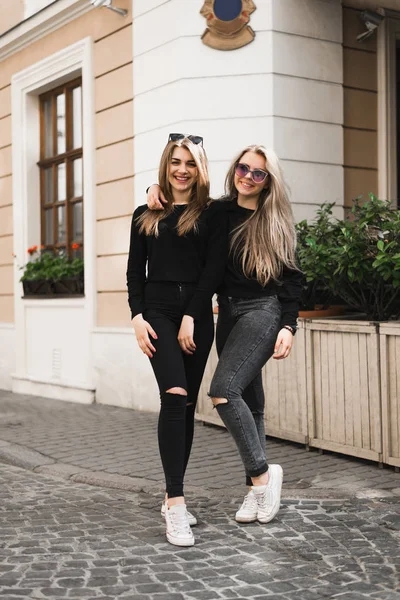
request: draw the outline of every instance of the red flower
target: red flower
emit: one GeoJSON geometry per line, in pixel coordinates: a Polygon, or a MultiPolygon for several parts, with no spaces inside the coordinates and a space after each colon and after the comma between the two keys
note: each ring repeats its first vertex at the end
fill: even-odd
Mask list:
{"type": "Polygon", "coordinates": [[[79,249],[80,245],[81,244],[75,243],[72,244],[72,249],[75,250],[79,249]]]}
{"type": "Polygon", "coordinates": [[[29,248],[28,248],[27,252],[31,255],[32,255],[37,251],[38,247],[39,246],[35,245],[33,246],[29,248]]]}

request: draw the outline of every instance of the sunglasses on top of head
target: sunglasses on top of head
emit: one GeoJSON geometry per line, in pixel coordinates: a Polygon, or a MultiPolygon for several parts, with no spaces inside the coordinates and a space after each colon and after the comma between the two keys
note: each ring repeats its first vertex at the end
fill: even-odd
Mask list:
{"type": "Polygon", "coordinates": [[[245,177],[249,172],[254,183],[260,184],[260,183],[264,182],[268,175],[268,172],[260,169],[251,170],[246,164],[242,163],[238,163],[235,169],[236,175],[240,177],[245,177]]]}
{"type": "Polygon", "coordinates": [[[199,145],[203,146],[203,138],[200,136],[181,134],[183,133],[170,133],[169,135],[168,142],[172,141],[175,142],[179,140],[185,139],[185,138],[190,140],[190,141],[196,145],[201,144],[199,145]]]}

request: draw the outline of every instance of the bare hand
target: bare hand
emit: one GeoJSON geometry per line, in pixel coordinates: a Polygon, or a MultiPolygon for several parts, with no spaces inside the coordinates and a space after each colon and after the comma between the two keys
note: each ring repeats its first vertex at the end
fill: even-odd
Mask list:
{"type": "Polygon", "coordinates": [[[278,360],[286,358],[289,356],[292,347],[293,341],[293,334],[287,329],[283,328],[279,331],[275,345],[273,358],[278,360]]]}
{"type": "Polygon", "coordinates": [[[166,204],[167,201],[159,185],[154,183],[149,189],[147,197],[147,203],[150,210],[165,210],[162,203],[166,204]]]}
{"type": "Polygon", "coordinates": [[[149,358],[153,358],[153,354],[156,350],[153,345],[150,339],[149,334],[153,339],[157,339],[157,335],[148,322],[144,320],[142,314],[137,314],[132,321],[135,332],[138,344],[140,348],[149,358]]]}
{"type": "Polygon", "coordinates": [[[182,320],[180,329],[178,335],[178,341],[183,352],[189,355],[192,355],[196,349],[196,346],[193,339],[194,333],[194,320],[192,316],[184,315],[182,320]]]}

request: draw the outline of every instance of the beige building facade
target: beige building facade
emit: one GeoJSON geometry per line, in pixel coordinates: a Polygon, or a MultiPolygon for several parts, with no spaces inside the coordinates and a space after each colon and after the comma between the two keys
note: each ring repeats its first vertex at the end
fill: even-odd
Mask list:
{"type": "Polygon", "coordinates": [[[2,15],[0,45],[0,388],[79,402],[97,402],[154,410],[158,407],[157,391],[147,360],[136,347],[127,304],[125,277],[131,216],[135,207],[145,201],[144,189],[157,178],[157,164],[169,131],[189,131],[204,136],[210,163],[213,195],[222,194],[224,174],[235,152],[251,142],[273,147],[281,158],[292,193],[295,218],[311,218],[320,202],[336,202],[335,213],[340,216],[355,196],[372,192],[397,203],[397,133],[398,39],[400,35],[400,0],[382,0],[379,4],[368,0],[258,0],[250,23],[256,35],[253,43],[228,53],[205,46],[200,39],[207,25],[200,13],[203,0],[113,0],[113,5],[127,10],[126,16],[93,5],[87,0],[0,0],[2,15]],[[40,160],[42,140],[40,118],[42,96],[78,78],[82,87],[83,231],[85,271],[85,295],[77,298],[23,298],[20,267],[28,261],[27,249],[42,240],[40,160]],[[356,38],[367,28],[360,15],[367,8],[385,17],[368,40],[361,43],[356,38]]]}

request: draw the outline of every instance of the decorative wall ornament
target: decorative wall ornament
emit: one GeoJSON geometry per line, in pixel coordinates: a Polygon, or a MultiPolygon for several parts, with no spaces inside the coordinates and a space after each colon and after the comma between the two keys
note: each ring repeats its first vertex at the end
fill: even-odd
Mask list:
{"type": "Polygon", "coordinates": [[[208,27],[201,37],[204,44],[218,50],[232,50],[237,49],[246,45],[253,41],[255,34],[253,30],[248,24],[250,20],[250,15],[257,8],[252,0],[205,0],[204,4],[200,12],[206,18],[208,27]]]}

